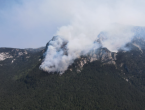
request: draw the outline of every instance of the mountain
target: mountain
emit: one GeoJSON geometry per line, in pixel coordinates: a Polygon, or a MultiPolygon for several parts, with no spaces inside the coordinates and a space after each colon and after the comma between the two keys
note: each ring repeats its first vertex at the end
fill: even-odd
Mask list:
{"type": "Polygon", "coordinates": [[[39,67],[43,61],[45,57],[45,53],[49,44],[48,42],[45,48],[33,49],[26,49],[4,48],[0,48],[0,110],[63,110],[67,109],[72,110],[144,110],[145,108],[145,58],[145,49],[141,47],[145,45],[145,40],[138,38],[137,39],[126,45],[130,50],[128,51],[121,50],[117,53],[111,52],[106,48],[100,48],[96,51],[92,51],[86,56],[82,56],[74,61],[74,63],[68,67],[68,69],[61,75],[56,72],[50,73],[40,70],[39,67]]]}

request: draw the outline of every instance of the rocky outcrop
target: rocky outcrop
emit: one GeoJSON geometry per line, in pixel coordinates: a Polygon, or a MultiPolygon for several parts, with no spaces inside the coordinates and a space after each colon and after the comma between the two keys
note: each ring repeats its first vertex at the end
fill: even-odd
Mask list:
{"type": "MultiPolygon", "coordinates": [[[[117,53],[111,52],[107,49],[105,48],[99,48],[99,49],[91,51],[87,56],[82,56],[79,58],[78,58],[76,63],[75,64],[76,66],[75,67],[77,70],[77,72],[82,72],[80,71],[84,68],[82,67],[89,62],[92,62],[98,60],[102,62],[104,64],[114,64],[115,65],[116,64],[115,60],[117,60],[116,57],[117,53]]],[[[72,70],[71,68],[70,70],[72,70]]]]}

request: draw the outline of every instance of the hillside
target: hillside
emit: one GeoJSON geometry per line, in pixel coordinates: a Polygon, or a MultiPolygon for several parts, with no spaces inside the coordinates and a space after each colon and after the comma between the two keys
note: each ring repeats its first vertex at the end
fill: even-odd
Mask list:
{"type": "Polygon", "coordinates": [[[39,68],[44,50],[34,51],[30,51],[23,49],[1,48],[0,51],[1,55],[6,54],[7,58],[0,61],[0,110],[62,110],[66,109],[75,110],[96,110],[138,110],[145,110],[145,87],[144,76],[145,52],[142,48],[142,51],[135,46],[131,48],[135,48],[134,49],[127,52],[121,51],[117,54],[115,62],[117,64],[109,64],[105,63],[100,60],[96,60],[91,62],[89,61],[82,67],[80,71],[77,71],[78,67],[80,70],[79,63],[85,57],[75,60],[75,61],[64,74],[60,76],[58,73],[49,73],[41,71],[39,68]]]}

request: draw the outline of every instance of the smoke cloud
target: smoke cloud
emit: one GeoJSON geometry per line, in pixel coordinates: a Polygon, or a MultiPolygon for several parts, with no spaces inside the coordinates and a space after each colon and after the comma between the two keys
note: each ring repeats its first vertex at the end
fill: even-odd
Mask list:
{"type": "Polygon", "coordinates": [[[125,46],[127,43],[131,42],[134,37],[134,32],[132,31],[135,26],[145,26],[145,12],[144,8],[145,2],[142,0],[137,1],[133,0],[113,1],[115,0],[107,1],[109,0],[98,1],[100,0],[84,1],[80,0],[71,2],[67,2],[64,0],[65,6],[69,6],[68,10],[67,11],[71,16],[70,23],[64,26],[60,27],[56,33],[56,37],[53,38],[49,43],[48,48],[45,54],[45,58],[43,62],[40,66],[41,69],[48,72],[58,72],[63,73],[66,69],[67,71],[68,66],[72,64],[75,59],[80,57],[82,55],[86,55],[92,50],[97,49],[101,47],[104,47],[113,52],[118,52],[119,49],[126,49],[125,46]],[[99,40],[101,42],[96,42],[99,40]]]}

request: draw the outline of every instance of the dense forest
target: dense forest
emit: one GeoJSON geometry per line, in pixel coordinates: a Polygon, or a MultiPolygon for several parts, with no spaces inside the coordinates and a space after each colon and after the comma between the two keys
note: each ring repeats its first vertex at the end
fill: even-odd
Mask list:
{"type": "MultiPolygon", "coordinates": [[[[116,61],[116,66],[107,64],[105,65],[99,61],[95,61],[91,63],[88,62],[83,68],[81,72],[77,72],[75,66],[75,62],[72,66],[72,71],[68,70],[62,75],[60,75],[57,73],[47,73],[39,70],[39,65],[42,63],[39,60],[42,56],[43,51],[37,52],[28,52],[27,56],[29,55],[31,59],[27,60],[25,55],[18,58],[16,62],[15,61],[12,67],[10,63],[11,59],[6,59],[0,63],[6,65],[0,68],[0,110],[145,110],[145,104],[144,75],[145,77],[144,68],[144,64],[145,60],[144,58],[145,54],[141,53],[137,50],[133,50],[135,51],[131,51],[124,53],[122,52],[118,53],[117,58],[120,59],[116,61]],[[119,65],[123,62],[123,66],[119,65]],[[140,54],[140,58],[138,57],[140,54]]],[[[10,49],[6,51],[12,51],[10,49]]],[[[24,51],[23,49],[19,51],[24,51]]]]}

